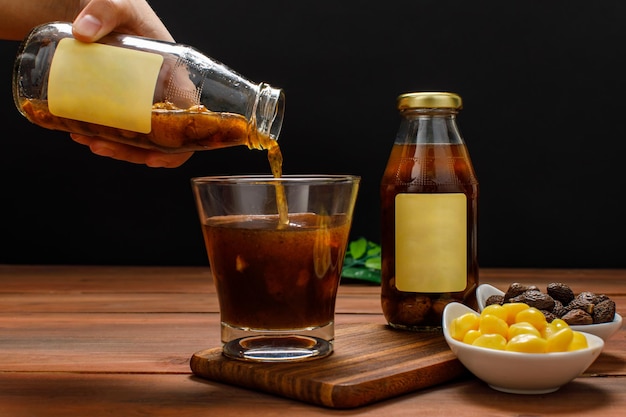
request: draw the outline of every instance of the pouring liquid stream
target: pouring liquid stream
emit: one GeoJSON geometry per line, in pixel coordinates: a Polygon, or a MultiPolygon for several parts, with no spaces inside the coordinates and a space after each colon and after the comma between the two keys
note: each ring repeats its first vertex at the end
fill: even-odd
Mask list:
{"type": "MultiPolygon", "coordinates": [[[[279,146],[276,140],[270,140],[264,141],[263,146],[267,148],[268,152],[268,159],[273,177],[278,178],[282,177],[282,169],[283,157],[279,146]]],[[[276,183],[276,200],[278,213],[279,217],[278,228],[282,228],[287,227],[289,223],[288,214],[288,209],[286,197],[282,183],[276,183]]]]}

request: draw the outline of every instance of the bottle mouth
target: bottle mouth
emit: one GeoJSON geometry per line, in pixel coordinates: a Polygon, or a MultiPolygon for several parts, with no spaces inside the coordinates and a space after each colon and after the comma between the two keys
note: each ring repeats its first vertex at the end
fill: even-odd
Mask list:
{"type": "Polygon", "coordinates": [[[285,97],[284,93],[281,89],[272,87],[268,84],[261,84],[260,88],[259,101],[257,105],[257,112],[256,116],[257,126],[257,130],[262,134],[274,140],[278,140],[282,126],[285,106],[285,97]]]}

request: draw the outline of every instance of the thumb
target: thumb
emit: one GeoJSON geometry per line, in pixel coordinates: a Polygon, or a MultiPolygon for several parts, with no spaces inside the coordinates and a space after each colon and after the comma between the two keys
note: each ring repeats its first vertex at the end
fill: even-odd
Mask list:
{"type": "Polygon", "coordinates": [[[113,31],[169,41],[173,41],[171,34],[147,2],[134,0],[92,0],[85,6],[74,20],[73,25],[73,34],[76,39],[86,42],[94,42],[113,31]]]}
{"type": "Polygon", "coordinates": [[[73,34],[76,39],[86,42],[92,42],[97,40],[111,31],[107,28],[103,26],[103,22],[98,17],[91,14],[84,13],[84,11],[76,17],[73,23],[73,34]]]}

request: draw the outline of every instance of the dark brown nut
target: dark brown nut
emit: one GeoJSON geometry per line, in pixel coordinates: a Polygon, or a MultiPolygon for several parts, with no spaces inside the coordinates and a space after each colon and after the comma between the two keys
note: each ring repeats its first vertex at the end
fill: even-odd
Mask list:
{"type": "Polygon", "coordinates": [[[502,305],[504,302],[504,296],[502,295],[491,295],[486,299],[485,304],[486,306],[494,304],[497,304],[502,305]]]}
{"type": "Polygon", "coordinates": [[[557,317],[560,318],[568,312],[570,310],[567,310],[561,301],[555,299],[555,304],[551,312],[557,317]]]}
{"type": "Polygon", "coordinates": [[[592,314],[594,324],[601,323],[605,323],[613,321],[615,317],[616,307],[615,302],[609,299],[606,299],[595,305],[594,307],[593,316],[592,314]]]}
{"type": "Polygon", "coordinates": [[[593,324],[593,319],[591,315],[585,311],[580,309],[573,309],[563,316],[561,319],[570,325],[584,325],[593,324]]]}
{"type": "Polygon", "coordinates": [[[516,302],[525,303],[540,310],[552,311],[554,307],[555,303],[554,299],[550,296],[538,290],[529,290],[513,298],[509,299],[509,302],[516,302]]]}
{"type": "Polygon", "coordinates": [[[564,307],[569,311],[577,309],[580,309],[592,315],[594,306],[593,301],[594,297],[595,299],[595,294],[588,292],[583,292],[575,298],[567,305],[564,307]]]}
{"type": "Polygon", "coordinates": [[[603,294],[596,294],[596,296],[593,301],[594,305],[596,305],[606,300],[608,300],[610,299],[607,295],[603,294]]]}
{"type": "Polygon", "coordinates": [[[589,291],[585,291],[580,293],[574,298],[580,300],[581,302],[585,302],[591,304],[593,304],[597,296],[595,293],[589,291]]]}
{"type": "Polygon", "coordinates": [[[568,286],[562,283],[550,283],[547,287],[547,294],[551,296],[554,299],[560,301],[564,305],[569,304],[575,297],[573,290],[568,286]]]}
{"type": "Polygon", "coordinates": [[[560,318],[550,311],[542,310],[540,310],[544,315],[546,319],[547,322],[550,323],[555,319],[560,318]]]}
{"type": "Polygon", "coordinates": [[[507,302],[512,298],[520,295],[530,289],[530,287],[526,285],[519,283],[512,283],[509,287],[505,293],[504,297],[504,301],[507,302]]]}

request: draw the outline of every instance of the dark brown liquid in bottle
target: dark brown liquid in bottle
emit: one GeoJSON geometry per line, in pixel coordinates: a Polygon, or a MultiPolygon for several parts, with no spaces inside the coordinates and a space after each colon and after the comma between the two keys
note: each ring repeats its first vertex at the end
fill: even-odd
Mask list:
{"type": "Polygon", "coordinates": [[[422,330],[440,328],[443,309],[448,302],[457,301],[476,308],[475,290],[478,284],[478,267],[476,249],[478,184],[465,145],[435,144],[394,144],[381,184],[382,224],[382,268],[381,299],[383,312],[390,325],[399,328],[422,330]],[[467,285],[463,291],[446,293],[426,293],[404,292],[397,289],[395,283],[395,200],[398,193],[464,193],[467,198],[467,285]]]}
{"type": "Polygon", "coordinates": [[[156,149],[165,152],[178,152],[200,150],[209,150],[242,145],[257,149],[268,149],[275,146],[277,140],[261,134],[256,130],[255,121],[250,122],[242,115],[231,113],[210,111],[201,105],[183,109],[176,108],[170,103],[157,103],[153,105],[151,120],[152,130],[147,134],[56,116],[50,113],[47,100],[26,99],[20,104],[29,121],[46,128],[99,137],[147,149],[156,149]]]}

